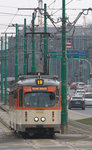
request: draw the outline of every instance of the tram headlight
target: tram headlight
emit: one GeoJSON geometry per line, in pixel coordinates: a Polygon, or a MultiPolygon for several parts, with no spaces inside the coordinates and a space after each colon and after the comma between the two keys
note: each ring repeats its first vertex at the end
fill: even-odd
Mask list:
{"type": "Polygon", "coordinates": [[[38,122],[39,120],[38,116],[37,118],[36,116],[34,119],[35,122],[38,122]]]}
{"type": "Polygon", "coordinates": [[[43,122],[45,122],[46,118],[44,117],[42,117],[41,120],[43,122]]]}

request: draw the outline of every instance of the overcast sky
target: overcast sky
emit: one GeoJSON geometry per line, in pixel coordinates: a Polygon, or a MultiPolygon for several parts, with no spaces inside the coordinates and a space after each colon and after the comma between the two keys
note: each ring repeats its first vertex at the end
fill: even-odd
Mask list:
{"type": "MultiPolygon", "coordinates": [[[[3,32],[10,30],[6,27],[10,24],[16,24],[14,23],[23,24],[24,20],[24,18],[27,18],[27,23],[30,24],[32,17],[31,19],[31,15],[33,11],[18,11],[18,8],[25,8],[23,7],[30,8],[34,8],[38,7],[38,0],[0,0],[0,33],[3,32]],[[23,15],[27,15],[26,16],[22,16],[23,15]],[[22,15],[20,16],[18,15],[22,15]]],[[[66,0],[66,16],[69,17],[70,22],[71,22],[75,19],[79,12],[81,12],[83,8],[84,9],[92,8],[92,0],[66,0]]],[[[56,13],[54,12],[56,12],[58,8],[62,8],[62,0],[43,0],[43,3],[46,3],[47,5],[48,10],[49,14],[53,14],[53,16],[52,16],[55,20],[59,17],[62,17],[62,12],[61,10],[56,13]],[[53,1],[54,3],[51,5],[50,5],[53,1]]],[[[85,16],[85,20],[87,24],[90,23],[92,23],[92,12],[91,12],[86,16],[85,16]]],[[[85,15],[82,15],[82,17],[78,20],[77,24],[84,24],[83,17],[85,15]]]]}

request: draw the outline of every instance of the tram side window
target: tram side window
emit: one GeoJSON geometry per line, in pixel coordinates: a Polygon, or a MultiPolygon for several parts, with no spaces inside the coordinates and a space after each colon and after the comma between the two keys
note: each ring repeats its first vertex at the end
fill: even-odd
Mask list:
{"type": "Polygon", "coordinates": [[[59,107],[59,89],[56,89],[56,106],[59,107]]]}
{"type": "Polygon", "coordinates": [[[18,96],[16,91],[14,91],[13,94],[14,99],[17,99],[17,95],[18,96]]]}
{"type": "Polygon", "coordinates": [[[13,92],[11,92],[10,95],[10,106],[13,106],[13,92]]]}
{"type": "Polygon", "coordinates": [[[20,89],[19,92],[19,107],[22,107],[22,103],[23,95],[23,89],[20,89]]]}

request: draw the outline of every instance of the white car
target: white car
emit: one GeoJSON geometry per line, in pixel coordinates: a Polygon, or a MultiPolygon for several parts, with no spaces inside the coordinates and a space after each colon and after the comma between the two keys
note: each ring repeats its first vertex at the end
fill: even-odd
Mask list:
{"type": "Polygon", "coordinates": [[[85,87],[85,91],[88,92],[92,92],[92,85],[86,85],[85,87]]]}
{"type": "Polygon", "coordinates": [[[83,89],[85,87],[85,83],[83,82],[78,82],[77,85],[77,89],[83,89]]]}
{"type": "Polygon", "coordinates": [[[81,89],[83,90],[76,90],[76,94],[80,95],[84,95],[85,94],[85,90],[81,89]]]}
{"type": "Polygon", "coordinates": [[[92,92],[86,92],[84,96],[85,104],[87,106],[92,106],[92,92]]]}

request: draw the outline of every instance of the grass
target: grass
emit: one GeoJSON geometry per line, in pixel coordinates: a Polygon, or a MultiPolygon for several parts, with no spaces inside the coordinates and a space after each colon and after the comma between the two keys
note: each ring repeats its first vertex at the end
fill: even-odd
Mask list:
{"type": "Polygon", "coordinates": [[[76,121],[87,125],[88,125],[92,126],[92,118],[87,118],[85,119],[78,120],[76,121]]]}

